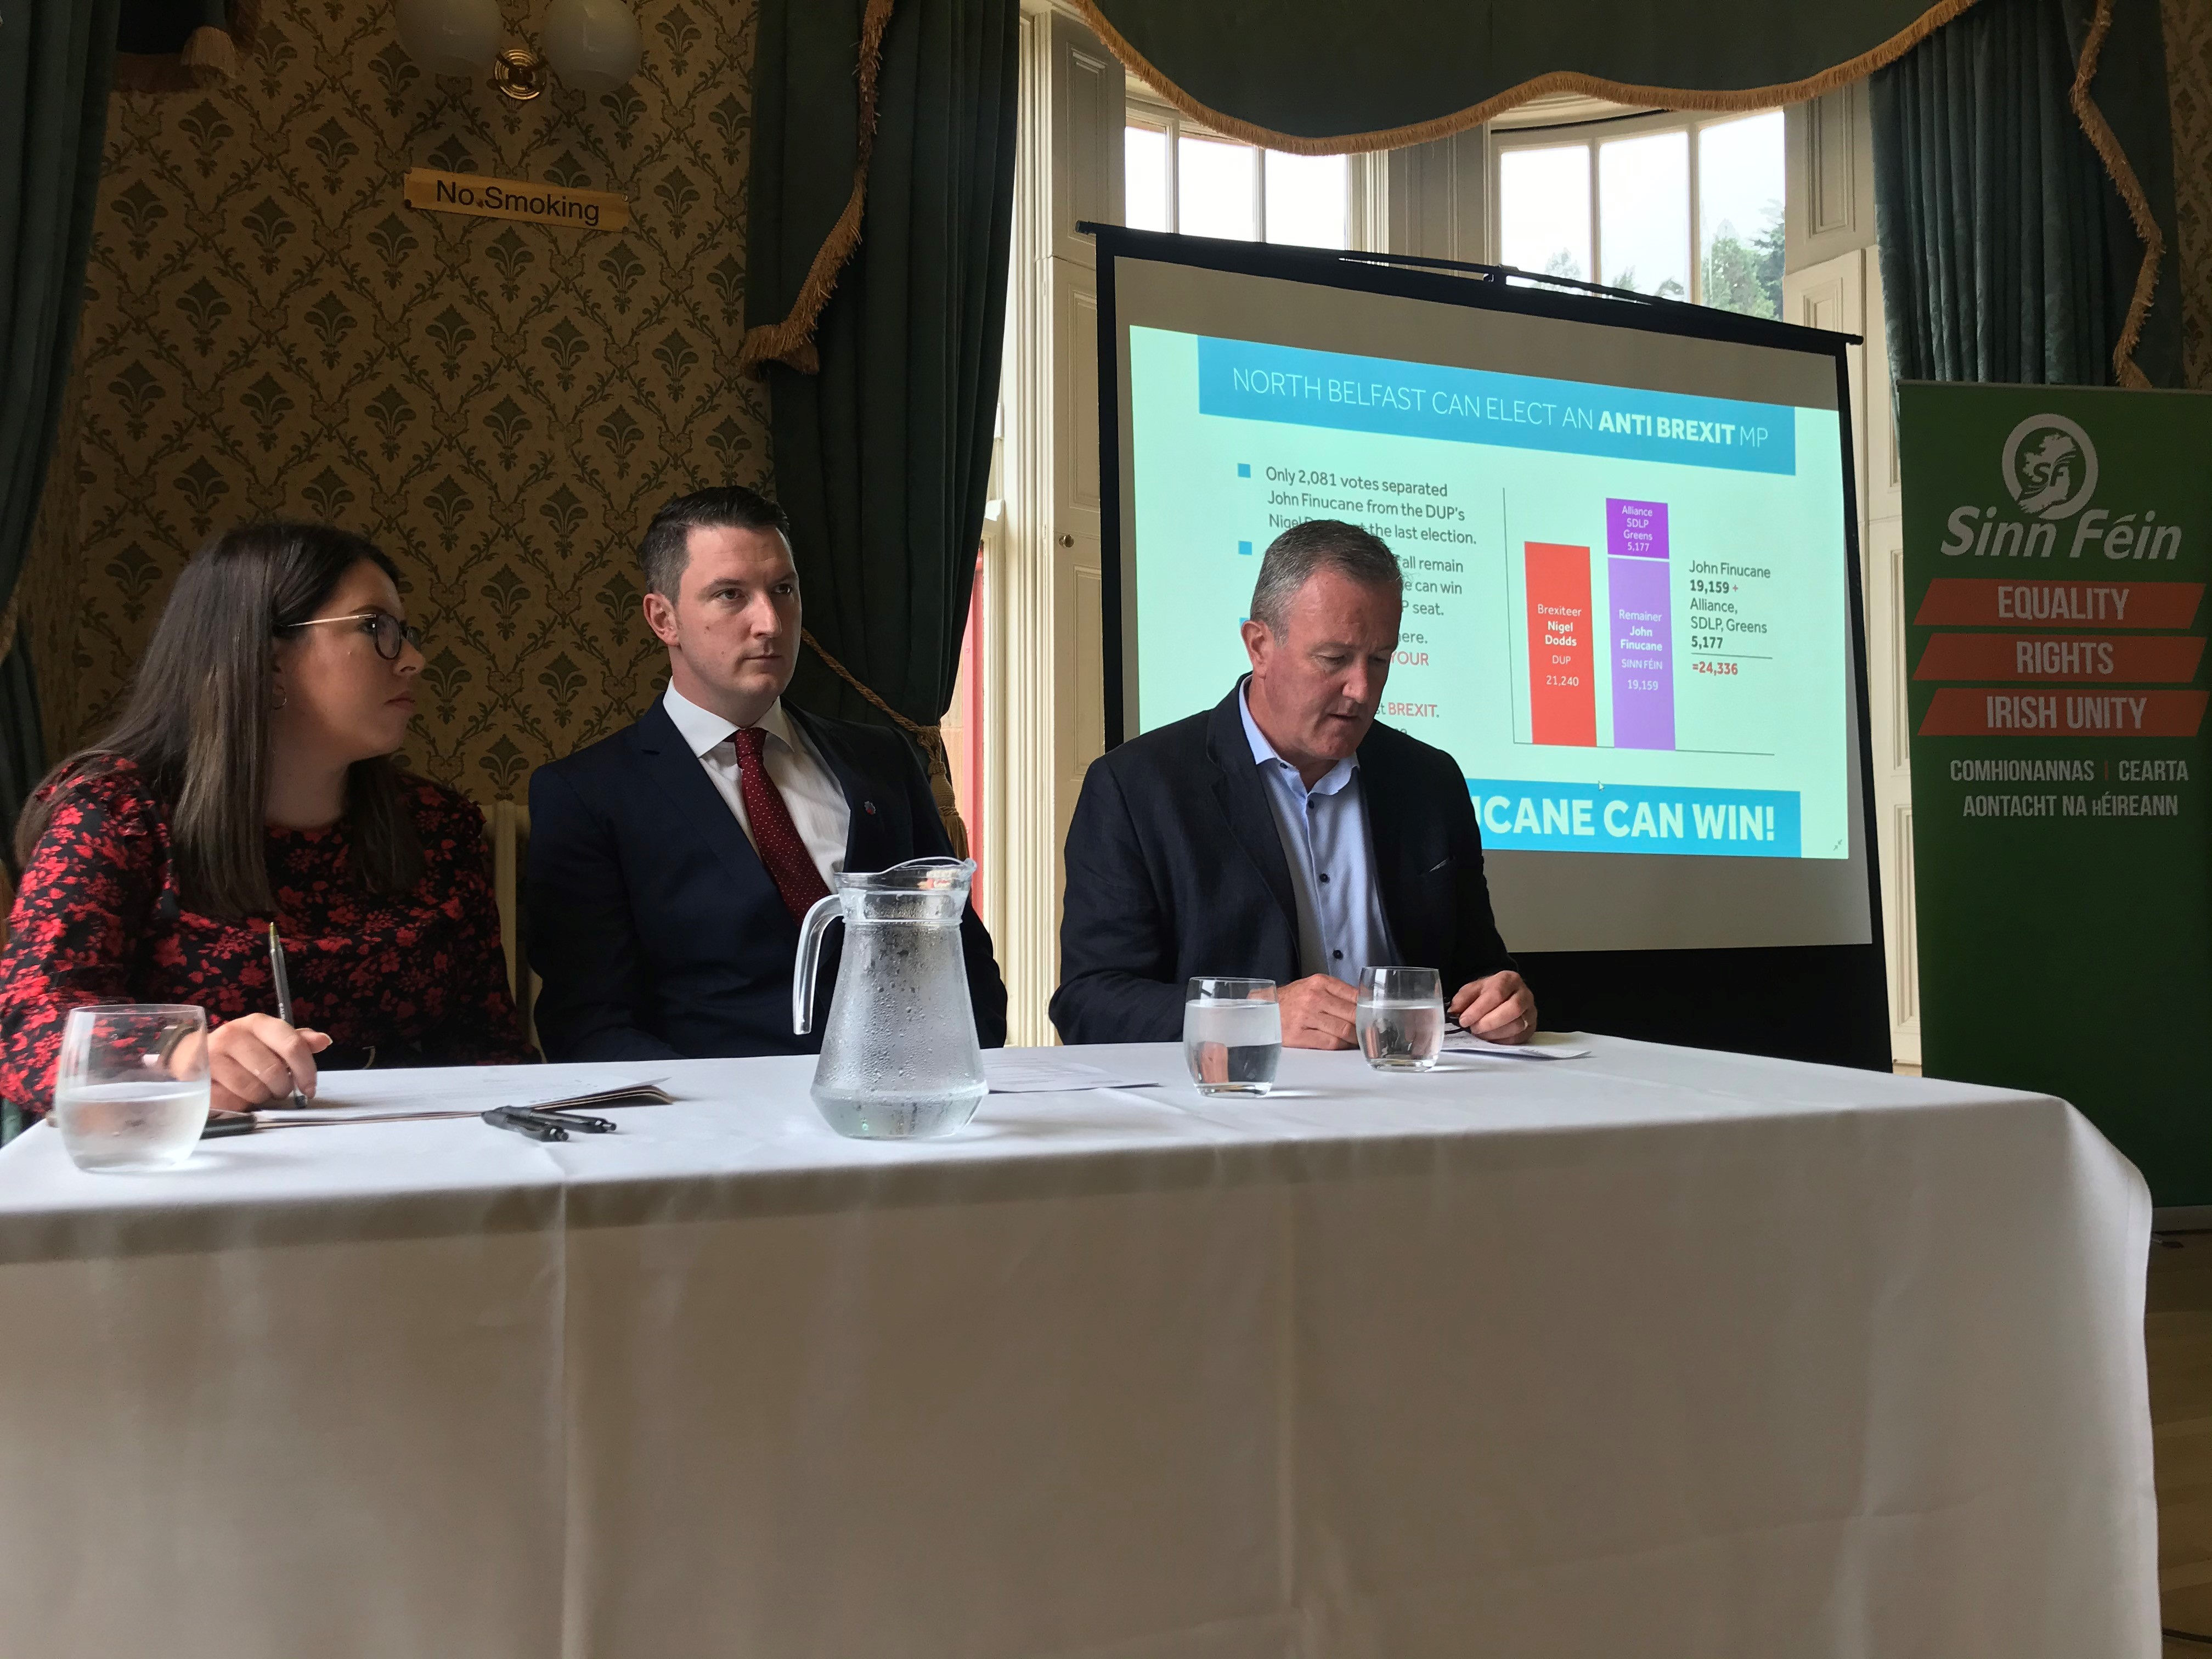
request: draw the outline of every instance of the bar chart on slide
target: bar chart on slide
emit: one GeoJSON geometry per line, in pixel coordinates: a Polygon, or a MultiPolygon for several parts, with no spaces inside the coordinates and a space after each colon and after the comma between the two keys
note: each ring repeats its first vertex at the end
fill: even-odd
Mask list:
{"type": "Polygon", "coordinates": [[[1668,506],[1663,502],[1608,497],[1605,503],[1606,544],[1601,565],[1589,545],[1531,541],[1522,544],[1529,741],[1540,745],[1670,750],[1675,747],[1674,607],[1668,506]]]}

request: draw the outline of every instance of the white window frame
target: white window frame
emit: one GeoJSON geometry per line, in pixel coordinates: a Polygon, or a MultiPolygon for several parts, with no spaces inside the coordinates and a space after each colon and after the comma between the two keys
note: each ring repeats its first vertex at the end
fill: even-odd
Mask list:
{"type": "MultiPolygon", "coordinates": [[[[1171,106],[1139,93],[1133,82],[1125,97],[1124,126],[1141,126],[1162,132],[1166,139],[1167,161],[1166,200],[1169,233],[1180,232],[1180,138],[1186,137],[1231,145],[1251,152],[1255,243],[1267,244],[1265,149],[1228,137],[1189,118],[1171,106]]],[[[1371,171],[1366,156],[1348,155],[1344,250],[1370,252],[1365,202],[1371,171]]]]}
{"type": "MultiPolygon", "coordinates": [[[[1491,137],[1490,245],[1502,261],[1503,174],[1504,155],[1514,151],[1584,146],[1588,165],[1592,282],[1605,283],[1599,168],[1599,148],[1606,141],[1678,131],[1687,132],[1689,268],[1688,303],[1704,305],[1699,140],[1705,130],[1776,111],[1762,109],[1723,112],[1653,112],[1622,114],[1546,125],[1493,125],[1491,137]]],[[[1784,207],[1786,224],[1788,175],[1785,167],[1784,207]]]]}

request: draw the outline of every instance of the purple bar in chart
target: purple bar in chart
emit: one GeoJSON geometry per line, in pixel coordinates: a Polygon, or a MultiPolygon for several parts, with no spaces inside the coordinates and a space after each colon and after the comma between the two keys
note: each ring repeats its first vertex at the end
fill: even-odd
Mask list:
{"type": "Polygon", "coordinates": [[[1613,746],[1620,749],[1671,750],[1675,746],[1672,678],[1674,656],[1668,556],[1668,507],[1665,503],[1609,498],[1607,504],[1609,611],[1611,626],[1613,746]]]}

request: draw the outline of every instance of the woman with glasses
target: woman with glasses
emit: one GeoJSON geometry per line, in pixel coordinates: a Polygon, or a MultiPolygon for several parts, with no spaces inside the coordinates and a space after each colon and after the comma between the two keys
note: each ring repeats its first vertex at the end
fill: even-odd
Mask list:
{"type": "Polygon", "coordinates": [[[22,875],[0,965],[0,1096],[33,1113],[48,1107],[63,1026],[72,1006],[112,1002],[197,1003],[209,1013],[214,1104],[237,1110],[314,1088],[320,1068],[505,1062],[529,1060],[509,994],[478,810],[459,793],[400,769],[391,758],[405,740],[423,659],[389,558],[366,540],[325,525],[246,525],[215,538],[183,570],[146,650],[121,720],[103,739],[59,764],[35,793],[16,830],[22,875]],[[294,1022],[279,1020],[268,940],[273,920],[287,958],[294,1022]]]}

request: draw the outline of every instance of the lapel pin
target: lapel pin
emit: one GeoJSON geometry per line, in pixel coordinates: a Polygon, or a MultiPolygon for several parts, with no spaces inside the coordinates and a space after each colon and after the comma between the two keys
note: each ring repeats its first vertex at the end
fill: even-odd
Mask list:
{"type": "Polygon", "coordinates": [[[877,810],[873,801],[864,801],[864,811],[869,815],[874,815],[877,810]]]}

